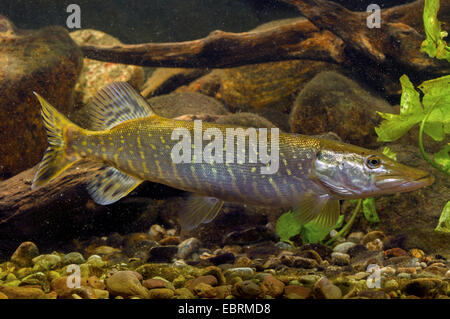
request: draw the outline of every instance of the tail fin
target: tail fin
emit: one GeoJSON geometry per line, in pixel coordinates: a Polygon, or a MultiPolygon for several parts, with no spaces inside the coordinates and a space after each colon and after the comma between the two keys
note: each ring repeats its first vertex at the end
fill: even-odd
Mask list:
{"type": "Polygon", "coordinates": [[[64,134],[65,129],[69,126],[78,127],[59,112],[49,103],[43,98],[35,92],[33,92],[37,97],[41,105],[41,113],[47,134],[48,142],[50,146],[47,149],[36,173],[31,188],[34,189],[43,186],[59,175],[65,170],[74,164],[79,159],[68,158],[65,153],[66,145],[64,134]]]}

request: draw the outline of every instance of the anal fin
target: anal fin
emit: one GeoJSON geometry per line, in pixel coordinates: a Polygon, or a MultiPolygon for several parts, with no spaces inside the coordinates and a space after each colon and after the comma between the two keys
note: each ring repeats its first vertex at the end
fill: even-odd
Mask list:
{"type": "Polygon", "coordinates": [[[136,178],[126,174],[113,167],[105,166],[98,170],[97,174],[89,180],[87,188],[90,195],[96,203],[103,205],[107,205],[117,201],[128,194],[140,184],[142,180],[136,178]]]}
{"type": "Polygon", "coordinates": [[[183,230],[191,230],[203,223],[208,223],[212,221],[219,213],[222,207],[224,202],[216,198],[212,197],[208,197],[192,194],[189,198],[186,206],[183,210],[179,215],[179,220],[183,230]]]}

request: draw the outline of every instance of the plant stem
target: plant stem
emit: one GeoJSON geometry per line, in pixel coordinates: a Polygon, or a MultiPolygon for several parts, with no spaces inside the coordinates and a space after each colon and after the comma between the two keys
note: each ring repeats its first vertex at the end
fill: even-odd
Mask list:
{"type": "Polygon", "coordinates": [[[330,245],[337,239],[341,237],[345,237],[348,232],[353,224],[360,210],[363,200],[364,199],[359,199],[357,205],[354,210],[350,219],[344,227],[333,237],[324,244],[328,246],[330,245]]]}
{"type": "Polygon", "coordinates": [[[420,125],[419,134],[419,147],[422,155],[427,162],[435,168],[444,173],[445,174],[450,175],[448,171],[442,169],[441,167],[428,157],[424,149],[423,144],[423,134],[424,126],[426,121],[430,115],[434,108],[437,103],[435,103],[430,109],[426,115],[423,119],[420,125]]]}

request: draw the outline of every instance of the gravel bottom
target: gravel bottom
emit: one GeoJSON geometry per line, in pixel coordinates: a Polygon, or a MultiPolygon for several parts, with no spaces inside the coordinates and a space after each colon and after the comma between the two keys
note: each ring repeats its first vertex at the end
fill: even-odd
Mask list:
{"type": "Polygon", "coordinates": [[[352,233],[346,238],[329,247],[319,244],[308,244],[297,247],[281,242],[265,242],[242,246],[238,245],[207,248],[196,238],[189,238],[181,241],[174,229],[166,230],[158,225],[153,225],[149,232],[124,235],[114,234],[81,242],[74,240],[72,251],[65,253],[57,251],[41,255],[37,246],[31,242],[23,242],[8,260],[0,264],[0,299],[108,299],[112,298],[151,299],[271,299],[275,298],[294,299],[417,299],[450,299],[450,262],[442,255],[428,255],[419,249],[405,250],[399,247],[390,247],[389,241],[381,231],[352,233]]]}

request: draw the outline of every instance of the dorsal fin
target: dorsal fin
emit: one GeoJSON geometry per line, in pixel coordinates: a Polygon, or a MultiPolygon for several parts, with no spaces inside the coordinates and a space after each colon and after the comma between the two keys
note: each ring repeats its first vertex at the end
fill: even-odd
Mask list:
{"type": "Polygon", "coordinates": [[[88,106],[91,124],[90,125],[90,129],[95,130],[108,130],[120,123],[128,120],[150,116],[155,114],[146,100],[127,83],[125,82],[115,82],[98,91],[97,93],[88,106]]]}

